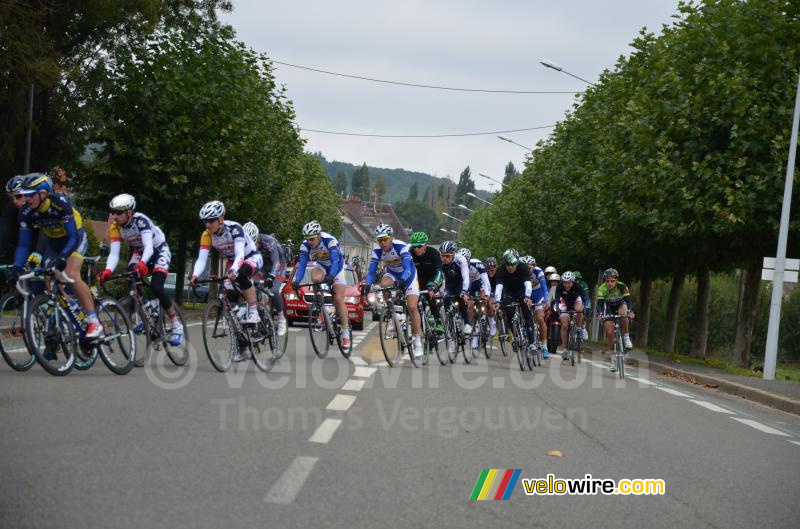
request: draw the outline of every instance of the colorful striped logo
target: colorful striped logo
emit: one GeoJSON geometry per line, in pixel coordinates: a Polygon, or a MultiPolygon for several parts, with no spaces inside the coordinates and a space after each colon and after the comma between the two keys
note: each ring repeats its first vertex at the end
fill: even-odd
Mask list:
{"type": "Polygon", "coordinates": [[[483,469],[476,483],[469,500],[508,500],[510,497],[519,479],[521,469],[483,469]]]}

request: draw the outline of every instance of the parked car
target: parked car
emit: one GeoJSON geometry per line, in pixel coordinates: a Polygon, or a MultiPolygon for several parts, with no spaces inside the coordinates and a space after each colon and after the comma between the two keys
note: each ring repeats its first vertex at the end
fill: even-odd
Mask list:
{"type": "MultiPolygon", "coordinates": [[[[281,293],[288,322],[291,326],[295,322],[306,322],[308,318],[308,306],[312,296],[311,288],[301,286],[299,294],[294,291],[291,286],[291,281],[288,281],[283,288],[281,293]]],[[[351,326],[355,330],[362,330],[364,323],[364,311],[361,293],[356,275],[351,266],[348,263],[345,267],[346,288],[345,293],[345,301],[351,326]]],[[[310,274],[316,263],[311,262],[308,266],[304,277],[301,283],[311,283],[310,274]]],[[[332,294],[325,293],[325,302],[332,304],[332,294]]],[[[291,278],[294,274],[292,269],[287,271],[287,277],[291,278]]]]}
{"type": "MultiPolygon", "coordinates": [[[[200,284],[196,286],[197,297],[189,285],[188,280],[184,280],[184,301],[208,303],[209,289],[208,284],[200,284]]],[[[170,297],[175,298],[176,278],[176,273],[168,273],[164,287],[165,291],[170,297]]]]}

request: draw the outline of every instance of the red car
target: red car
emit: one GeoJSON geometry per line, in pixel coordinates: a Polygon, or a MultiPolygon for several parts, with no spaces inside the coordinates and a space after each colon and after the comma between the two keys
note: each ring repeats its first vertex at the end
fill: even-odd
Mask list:
{"type": "MultiPolygon", "coordinates": [[[[364,307],[357,277],[351,266],[346,263],[344,272],[346,281],[345,300],[352,329],[362,331],[364,323],[364,307]]],[[[308,322],[308,307],[312,294],[310,288],[301,286],[299,295],[293,290],[289,281],[283,288],[281,293],[289,326],[296,322],[308,322]]],[[[310,274],[316,263],[310,262],[307,267],[302,283],[311,283],[310,274]]],[[[326,294],[325,301],[332,304],[332,294],[326,294]]],[[[287,271],[287,277],[294,277],[293,268],[287,271]]]]}

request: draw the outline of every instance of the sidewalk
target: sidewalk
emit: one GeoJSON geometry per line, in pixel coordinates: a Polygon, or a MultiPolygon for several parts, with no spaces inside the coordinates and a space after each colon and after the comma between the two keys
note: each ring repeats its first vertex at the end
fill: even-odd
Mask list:
{"type": "MultiPolygon", "coordinates": [[[[761,378],[729,374],[720,369],[703,365],[690,364],[672,361],[662,357],[649,358],[646,353],[634,349],[628,355],[627,363],[643,368],[647,368],[657,373],[672,377],[683,382],[697,384],[710,389],[715,389],[730,394],[735,395],[791,413],[800,415],[800,383],[796,381],[776,380],[765,380],[761,378]]],[[[597,346],[587,346],[591,351],[598,350],[597,346]]]]}

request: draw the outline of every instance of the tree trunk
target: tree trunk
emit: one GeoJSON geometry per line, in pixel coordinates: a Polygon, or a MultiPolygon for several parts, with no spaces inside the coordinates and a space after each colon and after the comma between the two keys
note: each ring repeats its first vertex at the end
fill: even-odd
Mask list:
{"type": "Polygon", "coordinates": [[[691,350],[691,355],[697,358],[705,359],[707,347],[709,319],[710,293],[710,273],[707,267],[701,266],[697,273],[697,294],[695,308],[695,325],[691,350]]]}
{"type": "Polygon", "coordinates": [[[665,334],[663,348],[665,352],[674,352],[675,341],[677,330],[681,296],[685,280],[685,271],[676,271],[673,276],[668,303],[666,332],[665,334]]]}
{"type": "Polygon", "coordinates": [[[186,274],[186,258],[188,242],[188,232],[185,226],[179,229],[178,244],[178,249],[176,257],[176,274],[175,297],[175,301],[179,306],[183,306],[184,295],[184,277],[186,274]]]}
{"type": "Polygon", "coordinates": [[[641,278],[640,287],[640,300],[639,307],[635,307],[637,327],[636,342],[641,347],[647,347],[649,338],[650,310],[652,295],[652,279],[649,275],[641,278]]]}
{"type": "Polygon", "coordinates": [[[747,269],[741,270],[740,280],[743,291],[737,316],[735,345],[731,357],[731,363],[738,367],[748,368],[750,363],[750,357],[753,331],[756,317],[758,288],[761,277],[761,262],[757,260],[748,264],[747,269]]]}

